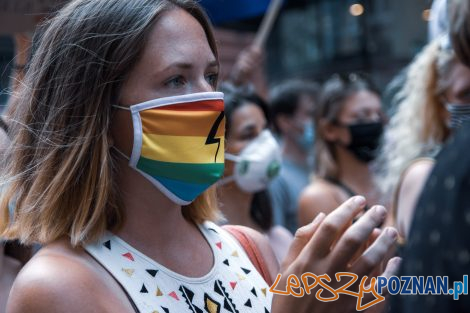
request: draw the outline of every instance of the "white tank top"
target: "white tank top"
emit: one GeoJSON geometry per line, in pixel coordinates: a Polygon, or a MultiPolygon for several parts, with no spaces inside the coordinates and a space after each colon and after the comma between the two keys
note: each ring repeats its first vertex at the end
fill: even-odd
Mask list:
{"type": "Polygon", "coordinates": [[[136,310],[141,313],[230,313],[246,312],[269,313],[271,309],[272,295],[269,291],[269,287],[262,277],[257,271],[238,242],[224,230],[210,222],[206,222],[198,226],[211,247],[214,257],[214,266],[205,276],[197,278],[187,277],[172,271],[156,262],[132,247],[115,235],[108,232],[104,237],[95,244],[88,245],[84,248],[118,281],[127,294],[136,310]]]}

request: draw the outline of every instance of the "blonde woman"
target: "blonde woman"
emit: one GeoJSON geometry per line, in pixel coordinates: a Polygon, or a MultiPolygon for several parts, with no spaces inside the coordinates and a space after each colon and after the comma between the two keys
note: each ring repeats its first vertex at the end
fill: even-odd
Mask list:
{"type": "MultiPolygon", "coordinates": [[[[226,231],[213,223],[219,216],[212,186],[224,171],[224,111],[222,94],[215,92],[218,73],[217,49],[210,24],[198,4],[188,0],[76,0],[70,2],[46,24],[19,92],[11,128],[12,142],[5,159],[7,170],[2,179],[3,191],[0,205],[2,214],[0,230],[8,239],[19,238],[24,242],[41,242],[44,246],[20,272],[11,291],[7,309],[9,313],[102,312],[282,312],[324,312],[326,304],[332,310],[354,311],[356,301],[349,296],[328,304],[319,303],[314,297],[295,298],[270,294],[267,281],[274,278],[279,269],[269,244],[260,234],[248,228],[241,231],[254,242],[252,246],[268,269],[262,274],[239,242],[226,231]],[[14,215],[8,216],[8,205],[15,201],[14,215]]],[[[343,233],[352,218],[365,204],[365,198],[356,197],[349,200],[330,216],[321,215],[315,222],[300,230],[290,249],[281,272],[283,276],[308,272],[333,274],[339,271],[353,272],[362,277],[375,272],[396,238],[395,229],[382,233],[366,252],[361,247],[373,234],[374,226],[385,218],[386,210],[379,206],[343,233]]],[[[384,275],[391,275],[398,265],[392,260],[384,275]]],[[[284,277],[278,287],[286,286],[284,277]]]]}
{"type": "Polygon", "coordinates": [[[470,102],[470,70],[458,61],[448,43],[448,38],[443,37],[435,40],[426,46],[409,67],[405,84],[396,97],[397,101],[396,113],[392,117],[384,135],[384,140],[378,163],[379,172],[377,181],[382,191],[393,203],[393,208],[389,223],[396,225],[403,239],[407,236],[412,220],[417,199],[434,164],[434,158],[454,128],[459,126],[462,117],[458,112],[458,108],[470,102]]]}

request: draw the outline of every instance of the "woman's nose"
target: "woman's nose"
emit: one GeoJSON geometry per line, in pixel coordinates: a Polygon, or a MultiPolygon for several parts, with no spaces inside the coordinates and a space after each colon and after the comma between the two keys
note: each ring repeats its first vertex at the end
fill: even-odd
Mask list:
{"type": "Polygon", "coordinates": [[[215,88],[203,77],[196,82],[193,87],[193,92],[211,92],[215,91],[215,88]]]}

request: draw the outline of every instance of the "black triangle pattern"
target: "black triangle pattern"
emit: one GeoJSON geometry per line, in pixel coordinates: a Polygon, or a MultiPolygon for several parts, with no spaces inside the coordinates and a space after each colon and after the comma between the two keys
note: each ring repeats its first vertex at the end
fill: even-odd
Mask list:
{"type": "Polygon", "coordinates": [[[111,250],[111,241],[109,240],[103,243],[103,244],[107,249],[111,250]]]}
{"type": "Polygon", "coordinates": [[[218,294],[222,296],[224,295],[222,291],[217,283],[217,280],[214,284],[214,291],[218,294]]]}
{"type": "Polygon", "coordinates": [[[204,312],[193,303],[194,294],[191,290],[184,286],[180,286],[179,290],[186,301],[186,305],[187,303],[189,308],[193,313],[202,313],[204,312]]]}
{"type": "Polygon", "coordinates": [[[252,308],[251,300],[249,298],[245,303],[244,305],[248,307],[252,308]]]}
{"type": "Polygon", "coordinates": [[[228,259],[227,259],[223,261],[223,265],[224,264],[228,266],[230,266],[229,263],[228,259]]]}
{"type": "Polygon", "coordinates": [[[143,284],[141,289],[140,292],[141,293],[148,293],[148,291],[144,284],[143,284]]]}
{"type": "Polygon", "coordinates": [[[251,293],[257,297],[256,289],[253,287],[251,291],[251,293]]]}
{"type": "Polygon", "coordinates": [[[244,269],[246,268],[241,268],[245,274],[249,274],[251,271],[252,270],[244,269]]]}
{"type": "Polygon", "coordinates": [[[235,313],[239,313],[232,299],[230,298],[228,293],[227,293],[225,288],[220,280],[216,280],[214,287],[214,291],[220,295],[224,297],[224,310],[225,308],[228,312],[235,313]]]}
{"type": "Polygon", "coordinates": [[[155,277],[158,272],[158,270],[147,269],[146,272],[152,276],[153,277],[155,277]]]}
{"type": "Polygon", "coordinates": [[[161,307],[164,311],[165,313],[169,313],[170,312],[168,308],[162,307],[161,307]]]}
{"type": "Polygon", "coordinates": [[[265,308],[265,313],[270,313],[270,311],[265,308]]]}

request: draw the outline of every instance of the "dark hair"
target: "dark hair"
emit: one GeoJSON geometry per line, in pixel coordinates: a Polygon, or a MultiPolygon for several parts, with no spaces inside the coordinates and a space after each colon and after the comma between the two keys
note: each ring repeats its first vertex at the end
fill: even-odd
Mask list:
{"type": "MultiPolygon", "coordinates": [[[[225,83],[220,86],[219,90],[224,92],[225,111],[226,119],[226,137],[230,134],[231,119],[234,112],[248,103],[254,104],[262,110],[269,126],[271,123],[271,118],[268,106],[265,101],[252,90],[248,88],[236,87],[227,83],[225,83]]],[[[257,225],[259,225],[262,230],[267,231],[273,226],[273,210],[268,190],[264,190],[254,194],[250,209],[250,215],[257,225]]]]}
{"type": "Polygon", "coordinates": [[[461,62],[470,67],[470,5],[469,1],[457,1],[455,0],[450,2],[450,35],[453,47],[457,55],[461,62]]]}
{"type": "Polygon", "coordinates": [[[305,95],[311,98],[315,103],[317,102],[320,89],[319,85],[315,83],[301,80],[288,80],[274,87],[270,93],[270,106],[273,122],[274,129],[279,135],[280,129],[276,121],[276,117],[280,115],[285,115],[291,117],[294,115],[298,108],[300,98],[305,95]]]}
{"type": "Polygon", "coordinates": [[[322,138],[321,121],[326,121],[332,123],[338,122],[337,118],[341,111],[347,98],[363,90],[371,92],[380,95],[379,91],[375,86],[366,76],[356,73],[352,73],[347,75],[343,75],[335,74],[325,82],[320,95],[318,104],[314,116],[316,130],[315,151],[315,174],[319,177],[325,178],[326,177],[337,178],[337,174],[336,157],[335,159],[333,144],[327,142],[322,138]]]}
{"type": "Polygon", "coordinates": [[[237,87],[229,83],[222,83],[219,88],[219,92],[220,91],[224,93],[224,101],[225,105],[224,109],[226,117],[226,137],[229,135],[231,127],[231,117],[234,111],[244,105],[248,102],[252,103],[258,106],[263,112],[269,126],[271,123],[271,115],[267,103],[258,95],[251,89],[247,87],[237,87]]]}

